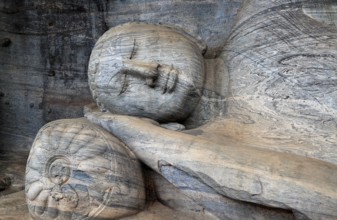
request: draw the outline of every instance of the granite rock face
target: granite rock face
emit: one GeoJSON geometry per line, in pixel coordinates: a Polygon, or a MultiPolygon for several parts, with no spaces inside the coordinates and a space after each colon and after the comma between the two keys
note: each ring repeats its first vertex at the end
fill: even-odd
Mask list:
{"type": "Polygon", "coordinates": [[[267,148],[311,157],[337,164],[337,138],[336,134],[337,128],[337,78],[336,69],[337,27],[328,20],[322,8],[327,8],[332,13],[337,4],[330,1],[314,2],[308,1],[304,4],[300,1],[277,1],[273,3],[261,1],[252,2],[246,5],[238,15],[239,19],[220,57],[228,64],[228,72],[230,77],[229,86],[230,95],[226,98],[228,107],[225,119],[222,123],[226,134],[250,143],[259,143],[267,148]]]}
{"type": "MultiPolygon", "coordinates": [[[[87,113],[89,120],[102,126],[119,138],[131,148],[140,160],[178,186],[177,179],[191,178],[189,182],[199,180],[220,195],[234,199],[284,209],[291,209],[297,219],[335,219],[337,215],[336,211],[337,199],[334,189],[337,183],[337,179],[330,175],[337,172],[335,152],[336,152],[336,65],[334,61],[336,44],[336,26],[325,17],[320,17],[313,12],[318,5],[321,12],[324,5],[333,9],[331,2],[321,3],[283,0],[271,2],[267,1],[246,1],[237,17],[237,21],[219,57],[212,61],[206,59],[206,91],[195,111],[186,122],[187,128],[196,126],[204,120],[201,116],[207,112],[217,118],[194,130],[176,132],[156,128],[154,123],[146,123],[138,119],[106,113],[87,113]],[[166,166],[172,170],[182,170],[174,175],[167,175],[166,166]],[[208,105],[207,102],[220,104],[208,105]]],[[[204,195],[195,200],[206,210],[210,208],[204,195]]],[[[196,194],[182,190],[183,194],[193,200],[196,194]]],[[[219,212],[213,209],[212,213],[219,217],[219,212]]],[[[212,202],[220,200],[213,198],[212,202]]]]}
{"type": "Polygon", "coordinates": [[[77,0],[70,3],[66,1],[21,1],[1,0],[0,4],[1,12],[1,23],[0,38],[3,42],[0,51],[1,60],[0,89],[0,120],[1,148],[20,150],[25,150],[29,149],[34,137],[41,126],[50,121],[61,118],[79,117],[82,113],[82,105],[90,103],[91,98],[87,83],[86,71],[88,58],[91,50],[96,40],[106,29],[103,17],[101,3],[97,1],[91,3],[87,1],[77,0]]]}
{"type": "Polygon", "coordinates": [[[158,1],[141,2],[136,1],[54,2],[47,1],[31,2],[2,2],[4,21],[1,41],[4,70],[1,83],[1,133],[6,135],[2,142],[12,149],[22,149],[43,123],[58,118],[78,117],[83,106],[91,101],[89,89],[101,109],[86,107],[86,118],[56,121],[48,124],[40,130],[31,149],[26,175],[26,192],[28,208],[34,219],[123,218],[128,219],[276,219],[333,220],[337,218],[336,103],[337,98],[336,51],[337,45],[336,2],[331,0],[317,1],[284,0],[210,1],[158,1]],[[31,97],[40,99],[37,111],[31,97]],[[89,87],[85,75],[88,69],[89,87]],[[89,62],[89,54],[93,47],[93,51],[89,62]]]}
{"type": "MultiPolygon", "coordinates": [[[[230,138],[219,135],[207,136],[208,128],[200,128],[197,136],[190,131],[180,132],[167,130],[145,120],[133,117],[97,112],[86,113],[89,120],[105,128],[121,140],[134,152],[137,157],[152,169],[177,185],[176,179],[185,178],[183,174],[177,172],[175,176],[167,176],[166,166],[188,173],[189,178],[197,180],[213,189],[218,195],[212,198],[213,202],[217,201],[222,196],[233,199],[273,207],[293,210],[295,214],[299,213],[309,219],[336,219],[337,196],[334,190],[337,184],[337,177],[331,174],[337,172],[337,166],[330,163],[301,156],[264,149],[260,149],[256,146],[239,142],[230,138]],[[205,135],[199,135],[205,131],[205,135]],[[216,142],[222,140],[220,144],[216,142]]],[[[207,200],[207,194],[193,199],[201,205],[203,200],[207,200]]],[[[188,196],[192,197],[198,193],[192,193],[188,196]]],[[[242,206],[236,208],[246,210],[242,206]]],[[[219,210],[213,210],[217,215],[219,210]]],[[[182,190],[183,194],[189,193],[182,190]]],[[[267,216],[272,214],[267,212],[267,216]]]]}
{"type": "Polygon", "coordinates": [[[40,127],[46,123],[56,119],[82,117],[82,107],[92,101],[87,80],[87,67],[90,54],[97,40],[106,30],[117,25],[132,21],[133,22],[142,21],[157,24],[161,23],[180,27],[195,37],[200,36],[208,45],[210,58],[219,53],[229,34],[242,0],[225,1],[221,0],[183,1],[166,0],[136,1],[131,0],[125,1],[103,0],[93,1],[75,0],[70,2],[65,0],[54,1],[50,0],[35,0],[31,1],[11,0],[0,0],[1,27],[0,34],[0,63],[2,67],[0,74],[0,144],[1,148],[25,150],[29,149],[34,138],[40,127]]]}

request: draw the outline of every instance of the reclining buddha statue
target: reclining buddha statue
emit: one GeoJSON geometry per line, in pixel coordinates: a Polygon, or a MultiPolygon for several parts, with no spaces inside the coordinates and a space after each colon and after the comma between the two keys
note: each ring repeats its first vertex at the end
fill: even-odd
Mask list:
{"type": "Polygon", "coordinates": [[[32,147],[26,170],[26,195],[30,213],[36,219],[146,219],[146,210],[154,206],[149,200],[149,191],[155,191],[156,200],[177,215],[198,219],[337,219],[337,213],[337,132],[336,120],[337,106],[337,80],[336,69],[337,27],[326,18],[318,17],[316,12],[332,5],[328,1],[318,4],[312,1],[263,1],[251,0],[245,2],[238,15],[237,21],[225,45],[216,58],[206,58],[207,46],[203,41],[176,27],[143,23],[128,23],[114,27],[101,36],[92,51],[88,69],[89,86],[97,106],[85,106],[85,118],[58,120],[45,125],[39,132],[32,147]]]}

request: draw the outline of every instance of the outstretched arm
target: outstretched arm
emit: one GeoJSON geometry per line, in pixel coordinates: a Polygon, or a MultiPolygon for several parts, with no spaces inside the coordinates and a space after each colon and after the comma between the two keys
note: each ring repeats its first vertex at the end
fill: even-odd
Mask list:
{"type": "Polygon", "coordinates": [[[113,115],[109,113],[92,112],[85,115],[89,120],[105,128],[125,143],[136,155],[142,161],[160,174],[161,166],[169,164],[189,173],[215,189],[218,193],[232,198],[274,207],[293,209],[313,218],[320,216],[327,218],[337,217],[337,194],[335,190],[337,186],[337,176],[329,174],[337,172],[337,167],[328,163],[304,157],[242,146],[231,146],[224,144],[216,144],[206,139],[162,128],[146,120],[129,116],[113,115]]]}

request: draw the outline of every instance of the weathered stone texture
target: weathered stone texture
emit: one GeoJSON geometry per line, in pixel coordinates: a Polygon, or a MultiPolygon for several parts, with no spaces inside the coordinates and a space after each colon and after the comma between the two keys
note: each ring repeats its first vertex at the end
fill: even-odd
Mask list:
{"type": "MultiPolygon", "coordinates": [[[[303,214],[309,219],[335,219],[336,215],[337,195],[334,190],[337,183],[336,175],[331,175],[337,171],[336,165],[315,159],[258,148],[250,144],[245,144],[219,134],[210,137],[202,135],[205,130],[207,134],[208,127],[201,127],[199,132],[195,132],[197,136],[188,132],[184,133],[163,129],[152,123],[138,118],[99,112],[87,112],[87,118],[91,121],[98,124],[108,130],[125,143],[135,153],[137,157],[151,168],[165,177],[173,184],[180,178],[187,178],[177,172],[172,178],[165,168],[166,166],[186,172],[192,178],[186,182],[191,182],[195,178],[211,188],[220,195],[234,199],[268,206],[294,210],[303,214]],[[216,143],[217,139],[222,136],[224,142],[216,143]]],[[[207,203],[203,204],[203,199],[207,200],[207,196],[196,199],[207,211],[207,203]]]]}
{"type": "Polygon", "coordinates": [[[83,104],[89,103],[91,99],[87,84],[86,70],[87,62],[91,49],[97,38],[106,30],[103,19],[99,2],[72,1],[71,5],[68,1],[8,1],[4,0],[0,2],[1,13],[1,22],[0,39],[10,39],[10,44],[2,44],[0,54],[2,67],[1,72],[0,90],[1,94],[0,101],[1,114],[0,119],[1,127],[0,131],[2,148],[30,148],[26,144],[30,142],[40,126],[49,121],[63,117],[73,117],[81,115],[83,104]]]}
{"type": "Polygon", "coordinates": [[[103,129],[90,123],[84,119],[69,119],[67,120],[57,120],[47,124],[38,133],[34,142],[27,162],[26,175],[26,196],[29,211],[33,218],[42,220],[55,219],[82,219],[89,218],[100,219],[118,218],[135,214],[145,208],[145,190],[140,163],[131,151],[121,142],[103,129]]]}
{"type": "Polygon", "coordinates": [[[99,38],[91,54],[88,68],[89,84],[93,97],[102,111],[109,111],[118,114],[130,115],[149,118],[162,122],[178,122],[186,119],[192,113],[199,102],[204,84],[204,61],[203,54],[206,50],[206,45],[199,42],[183,31],[161,25],[157,25],[140,23],[128,23],[111,29],[99,38]]]}
{"type": "Polygon", "coordinates": [[[96,40],[109,28],[130,21],[144,21],[157,24],[161,23],[181,27],[194,36],[200,36],[208,45],[209,56],[214,56],[225,42],[234,23],[234,18],[243,0],[224,1],[220,0],[185,1],[163,0],[141,1],[119,1],[107,0],[92,1],[76,0],[71,2],[63,0],[58,1],[44,0],[29,1],[13,0],[0,0],[0,40],[1,44],[0,55],[1,70],[0,75],[0,140],[1,148],[10,149],[14,148],[25,149],[29,148],[38,129],[47,122],[61,118],[78,117],[82,115],[82,106],[92,101],[87,82],[87,67],[90,54],[96,40]]]}
{"type": "MultiPolygon", "coordinates": [[[[183,74],[173,68],[175,64],[183,71],[187,62],[173,59],[188,53],[187,59],[199,52],[186,46],[183,38],[163,34],[162,38],[142,33],[148,25],[130,26],[131,38],[139,34],[140,38],[124,42],[121,36],[108,32],[94,50],[89,68],[90,86],[95,99],[102,94],[98,103],[110,107],[110,112],[124,115],[116,115],[87,108],[86,119],[56,121],[42,128],[35,141],[28,161],[26,192],[30,211],[35,218],[66,218],[90,216],[91,209],[103,217],[117,217],[142,211],[128,219],[205,219],[290,219],[335,220],[337,215],[337,175],[336,121],[337,103],[336,50],[337,46],[336,5],[335,0],[277,0],[217,1],[163,1],[73,1],[4,1],[0,3],[1,26],[0,35],[2,73],[0,82],[1,144],[10,149],[24,149],[39,127],[51,120],[81,116],[83,106],[91,101],[86,76],[89,54],[99,36],[107,29],[126,22],[142,21],[180,27],[193,37],[203,40],[208,46],[205,56],[205,79],[201,94],[195,110],[185,122],[187,114],[177,111],[165,120],[156,115],[158,109],[164,113],[173,109],[162,105],[146,105],[154,100],[172,104],[184,108],[195,108],[196,100],[191,106],[178,94],[168,101],[161,98],[183,74]],[[116,96],[124,95],[127,74],[132,75],[133,93],[116,107],[116,99],[111,103],[109,90],[119,88],[116,96]],[[147,207],[144,207],[144,196],[140,167],[133,154],[153,171],[146,170],[147,207]],[[110,57],[118,58],[119,50],[128,58],[115,66],[110,57]],[[108,81],[116,72],[125,77],[113,84],[108,81]],[[111,142],[104,142],[103,133],[115,144],[112,148],[105,146],[111,142]],[[162,39],[165,46],[163,50],[155,44],[162,39]],[[166,57],[160,54],[168,50],[175,52],[166,57]],[[107,149],[117,149],[118,153],[111,155],[107,149]],[[139,100],[145,100],[143,106],[135,105],[139,100]],[[133,117],[129,115],[149,117],[155,120],[133,117]],[[136,166],[128,164],[129,155],[136,166]],[[161,121],[174,122],[160,126],[161,121]],[[107,68],[100,72],[102,62],[107,68]],[[151,79],[153,72],[160,75],[151,79]],[[160,53],[150,54],[146,49],[160,53]],[[134,192],[129,198],[125,192],[134,192]],[[103,212],[96,212],[97,205],[103,212]],[[105,41],[110,36],[113,42],[105,41]],[[116,183],[118,187],[108,188],[116,183]],[[108,171],[100,173],[101,168],[108,171]]],[[[0,176],[1,188],[9,187],[11,179],[0,176]]],[[[198,72],[202,68],[202,57],[198,53],[198,72]]],[[[11,198],[6,198],[3,204],[12,202],[11,198]]],[[[158,34],[154,28],[150,32],[158,34]]]]}
{"type": "Polygon", "coordinates": [[[131,0],[127,1],[117,1],[113,3],[109,2],[106,17],[107,26],[112,27],[122,23],[137,21],[149,22],[150,23],[172,25],[183,29],[196,37],[198,36],[206,42],[209,48],[208,56],[214,56],[226,41],[227,38],[235,21],[235,16],[243,1],[244,0],[204,0],[192,1],[170,0],[156,0],[144,1],[131,0]]]}
{"type": "Polygon", "coordinates": [[[300,1],[276,1],[272,3],[261,1],[252,2],[243,8],[238,21],[220,57],[227,63],[230,77],[229,88],[230,94],[227,98],[227,110],[225,121],[219,122],[224,128],[223,133],[255,145],[260,142],[266,148],[293,153],[325,160],[336,164],[337,121],[336,117],[337,109],[337,83],[336,66],[337,30],[336,26],[314,20],[305,13],[310,8],[312,12],[318,7],[324,5],[332,7],[337,5],[329,1],[323,1],[319,3],[307,1],[305,5],[300,1]]]}

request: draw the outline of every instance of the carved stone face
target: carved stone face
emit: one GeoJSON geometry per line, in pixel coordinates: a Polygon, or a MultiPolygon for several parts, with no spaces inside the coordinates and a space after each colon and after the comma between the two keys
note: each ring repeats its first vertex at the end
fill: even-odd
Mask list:
{"type": "Polygon", "coordinates": [[[111,29],[102,36],[96,44],[91,55],[89,66],[89,84],[93,95],[100,107],[114,113],[131,115],[151,118],[160,121],[177,121],[185,119],[194,109],[200,98],[202,88],[204,79],[204,67],[201,47],[196,44],[191,37],[184,33],[167,27],[147,24],[131,23],[111,29]]]}

